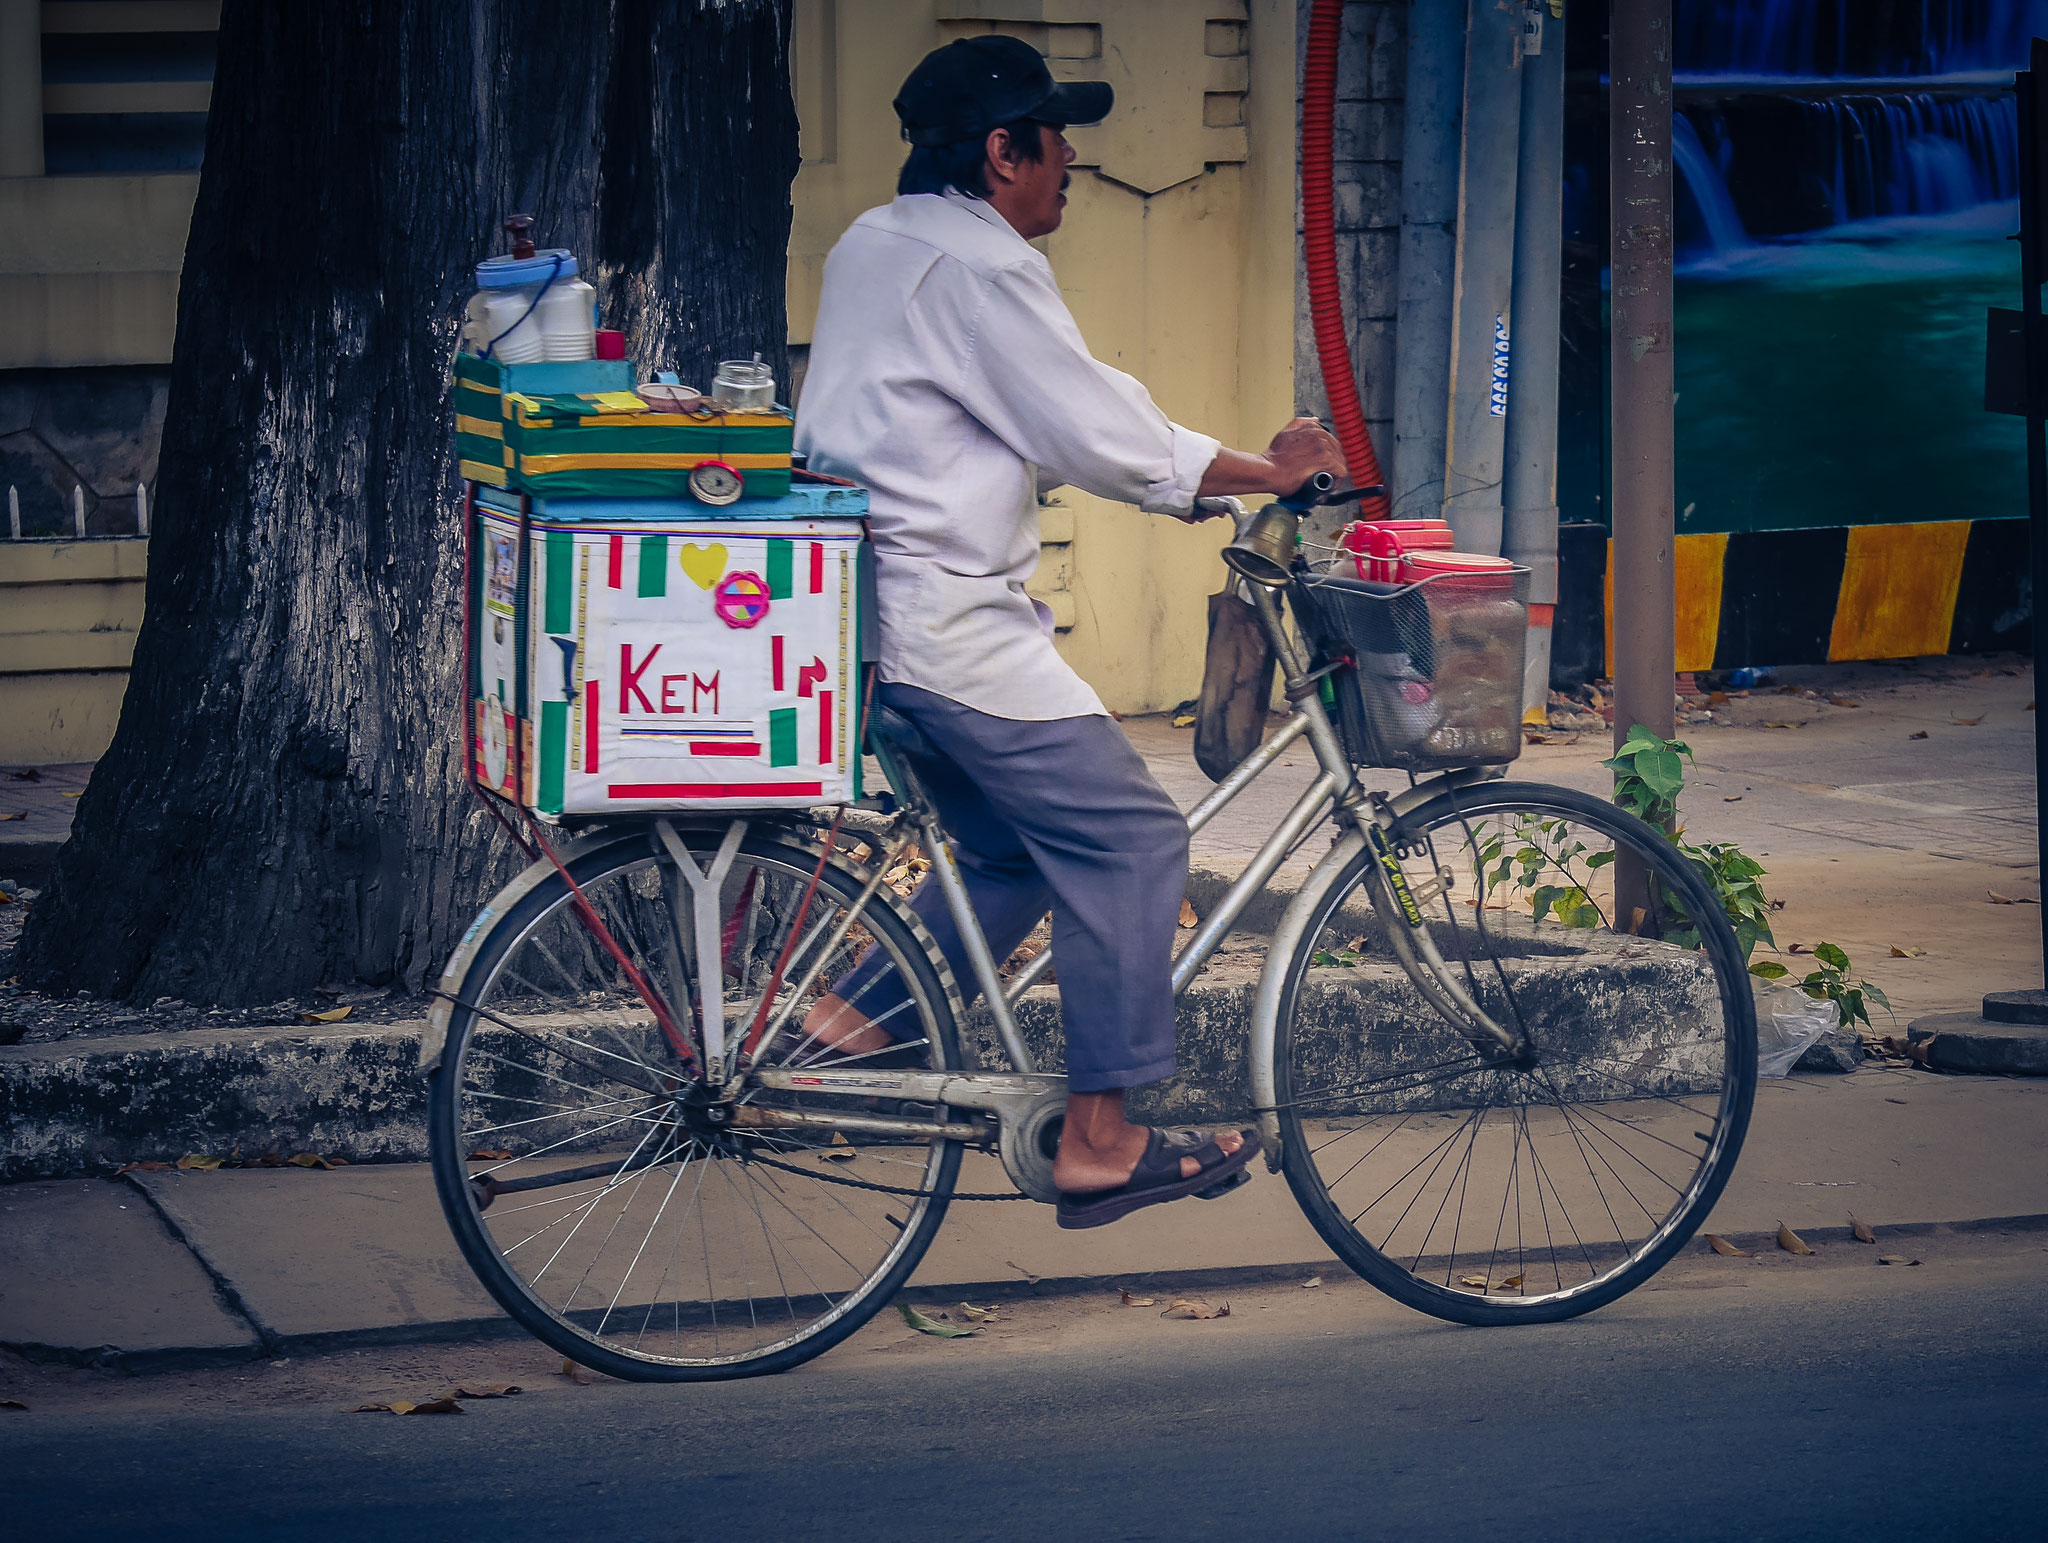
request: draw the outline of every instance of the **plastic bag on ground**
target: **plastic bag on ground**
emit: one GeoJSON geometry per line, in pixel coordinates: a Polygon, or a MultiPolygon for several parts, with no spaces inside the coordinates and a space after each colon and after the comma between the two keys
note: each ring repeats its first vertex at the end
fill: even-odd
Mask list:
{"type": "Polygon", "coordinates": [[[1832,1001],[1814,999],[1793,985],[1755,979],[1759,1076],[1782,1079],[1813,1043],[1838,1023],[1838,1012],[1832,1001]]]}

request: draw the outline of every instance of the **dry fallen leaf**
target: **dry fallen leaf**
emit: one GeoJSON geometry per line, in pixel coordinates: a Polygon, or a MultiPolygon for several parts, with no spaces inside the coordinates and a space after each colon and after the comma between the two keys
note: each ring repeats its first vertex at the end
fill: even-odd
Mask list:
{"type": "Polygon", "coordinates": [[[26,819],[26,811],[20,811],[0,815],[0,821],[22,821],[26,819]]]}
{"type": "Polygon", "coordinates": [[[993,1305],[983,1307],[962,1301],[959,1306],[964,1317],[970,1322],[994,1322],[999,1321],[998,1309],[993,1305]]]}
{"type": "Polygon", "coordinates": [[[2014,905],[2039,904],[2038,900],[2028,897],[2017,897],[2009,896],[1997,891],[1987,890],[1987,895],[1990,903],[2002,905],[2014,905]]]}
{"type": "Polygon", "coordinates": [[[1194,1320],[1209,1320],[1230,1317],[1230,1307],[1228,1303],[1213,1307],[1206,1303],[1190,1299],[1176,1298],[1160,1317],[1174,1316],[1194,1320]]]}
{"type": "Polygon", "coordinates": [[[1779,729],[1793,729],[1803,726],[1799,723],[1784,721],[1768,721],[1764,726],[1768,728],[1779,729]]]}
{"type": "Polygon", "coordinates": [[[1907,946],[1891,945],[1890,950],[1890,957],[1897,958],[1917,958],[1925,955],[1926,950],[1915,946],[1907,946]]]}
{"type": "Polygon", "coordinates": [[[513,1155],[509,1149],[495,1148],[479,1148],[471,1154],[471,1161],[503,1161],[510,1160],[513,1155]]]}
{"type": "Polygon", "coordinates": [[[898,1303],[899,1310],[906,1324],[916,1331],[936,1338],[947,1339],[973,1336],[977,1331],[935,1321],[920,1313],[907,1303],[898,1303]]]}
{"type": "Polygon", "coordinates": [[[338,1160],[333,1160],[321,1155],[309,1152],[299,1152],[287,1160],[290,1165],[308,1169],[318,1168],[323,1170],[342,1165],[338,1160]]]}
{"type": "Polygon", "coordinates": [[[414,1414],[449,1414],[465,1412],[455,1396],[449,1395],[414,1405],[404,1412],[414,1414]]]}
{"type": "Polygon", "coordinates": [[[225,1160],[219,1157],[199,1154],[188,1154],[177,1160],[176,1167],[181,1170],[214,1170],[222,1167],[225,1160]]]}
{"type": "Polygon", "coordinates": [[[570,1359],[564,1358],[560,1370],[560,1374],[576,1385],[591,1385],[597,1380],[595,1373],[570,1359]]]}
{"type": "Polygon", "coordinates": [[[339,1007],[323,1011],[305,1013],[301,1015],[302,1021],[311,1024],[321,1024],[339,1022],[349,1017],[353,1011],[353,1005],[344,1005],[339,1007]]]}
{"type": "Polygon", "coordinates": [[[1488,1288],[1489,1282],[1486,1276],[1476,1275],[1465,1275],[1458,1278],[1459,1284],[1475,1289],[1484,1290],[1488,1288]]]}
{"type": "Polygon", "coordinates": [[[1965,718],[1952,716],[1952,722],[1959,726],[1975,726],[1982,723],[1985,715],[1981,714],[1975,717],[1965,718]]]}
{"type": "Polygon", "coordinates": [[[1127,1290],[1120,1292],[1121,1305],[1128,1307],[1148,1307],[1156,1305],[1156,1299],[1148,1296],[1136,1295],[1127,1290]]]}
{"type": "Polygon", "coordinates": [[[401,1415],[411,1413],[416,1406],[407,1401],[397,1400],[385,1403],[368,1404],[357,1406],[349,1412],[355,1413],[374,1412],[386,1412],[401,1415]]]}
{"type": "Polygon", "coordinates": [[[1876,1262],[1880,1265],[1890,1266],[1894,1265],[1917,1266],[1922,1263],[1919,1259],[1895,1255],[1879,1256],[1876,1262]]]}
{"type": "Polygon", "coordinates": [[[819,1161],[845,1162],[854,1159],[857,1155],[856,1151],[842,1134],[835,1132],[829,1146],[816,1154],[819,1161]]]}
{"type": "Polygon", "coordinates": [[[1923,730],[1914,732],[1909,735],[1909,739],[1914,740],[1924,740],[1930,737],[1928,731],[1923,730]]]}
{"type": "Polygon", "coordinates": [[[1825,699],[1832,705],[1843,707],[1859,707],[1860,703],[1858,700],[1842,696],[1830,695],[1825,699]]]}
{"type": "Polygon", "coordinates": [[[1742,1249],[1722,1236],[1709,1233],[1702,1235],[1715,1253],[1728,1257],[1739,1257],[1748,1258],[1754,1256],[1748,1251],[1742,1249]]]}
{"type": "Polygon", "coordinates": [[[1301,1289],[1318,1289],[1324,1284],[1320,1276],[1313,1276],[1301,1281],[1301,1289]]]}
{"type": "Polygon", "coordinates": [[[1178,925],[1183,928],[1191,928],[1198,925],[1200,918],[1189,900],[1184,897],[1179,912],[1178,925]]]}
{"type": "Polygon", "coordinates": [[[1812,951],[1805,945],[1796,942],[1788,945],[1788,953],[1795,954],[1807,953],[1812,951]]]}
{"type": "Polygon", "coordinates": [[[1724,802],[1732,802],[1741,801],[1742,795],[1726,795],[1723,799],[1724,802]]]}
{"type": "Polygon", "coordinates": [[[1190,713],[1174,717],[1172,723],[1175,728],[1185,728],[1192,727],[1196,721],[1196,717],[1190,713]]]}
{"type": "Polygon", "coordinates": [[[1851,1212],[1849,1217],[1852,1234],[1858,1243],[1873,1244],[1877,1241],[1872,1230],[1851,1212]]]}
{"type": "Polygon", "coordinates": [[[0,1399],[0,1409],[7,1409],[27,1412],[30,1406],[18,1399],[0,1399]]]}
{"type": "Polygon", "coordinates": [[[148,1160],[128,1163],[116,1171],[116,1176],[133,1171],[153,1172],[169,1170],[172,1165],[161,1161],[148,1160]]]}
{"type": "Polygon", "coordinates": [[[518,1395],[524,1391],[520,1384],[486,1383],[473,1386],[464,1385],[453,1390],[449,1396],[453,1398],[486,1399],[518,1395]]]}
{"type": "Polygon", "coordinates": [[[77,799],[82,797],[82,791],[72,791],[61,793],[62,797],[68,799],[77,799]]]}
{"type": "Polygon", "coordinates": [[[1780,1249],[1796,1255],[1809,1256],[1815,1252],[1791,1228],[1781,1221],[1777,1232],[1777,1244],[1780,1249]]]}

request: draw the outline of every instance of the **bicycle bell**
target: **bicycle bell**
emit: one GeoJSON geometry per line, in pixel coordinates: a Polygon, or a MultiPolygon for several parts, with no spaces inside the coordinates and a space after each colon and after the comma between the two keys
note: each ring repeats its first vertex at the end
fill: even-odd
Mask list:
{"type": "Polygon", "coordinates": [[[1300,515],[1277,501],[1268,504],[1251,519],[1233,540],[1222,548],[1222,558],[1234,571],[1247,580],[1268,588],[1280,588],[1288,582],[1290,566],[1298,544],[1300,515]]]}

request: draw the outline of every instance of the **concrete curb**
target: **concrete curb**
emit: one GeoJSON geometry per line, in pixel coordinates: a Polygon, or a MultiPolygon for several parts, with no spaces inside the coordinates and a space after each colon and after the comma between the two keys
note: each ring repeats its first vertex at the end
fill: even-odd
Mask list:
{"type": "MultiPolygon", "coordinates": [[[[113,1346],[65,1347],[0,1340],[0,1348],[32,1361],[135,1373],[206,1368],[289,1356],[398,1345],[475,1343],[529,1338],[522,1326],[503,1314],[348,1331],[275,1336],[254,1347],[166,1347],[132,1353],[113,1346]]],[[[1344,1265],[1326,1257],[1296,1262],[1028,1279],[1008,1278],[907,1287],[891,1300],[942,1305],[964,1300],[995,1301],[1080,1295],[1127,1290],[1159,1295],[1221,1290],[1346,1273],[1344,1265]]],[[[1879,1229],[1882,1240],[2048,1230],[2048,1213],[1937,1222],[1886,1224],[1879,1229]]],[[[1808,1243],[1826,1245],[1854,1243],[1849,1227],[1806,1227],[1799,1233],[1808,1243]]],[[[1776,1249],[1776,1232],[1722,1234],[1730,1241],[1756,1253],[1776,1249]]],[[[1697,1233],[1686,1249],[1699,1252],[1707,1246],[1697,1233]]]]}
{"type": "MultiPolygon", "coordinates": [[[[181,1155],[312,1151],[358,1163],[426,1160],[427,1080],[416,1070],[422,1020],[379,1026],[231,1028],[0,1047],[0,1183],[105,1172],[133,1160],[173,1161],[181,1155]]],[[[1523,942],[1520,991],[1524,1014],[1568,1044],[1579,1025],[1625,1013],[1630,996],[1655,1002],[1658,1010],[1633,1015],[1649,1028],[1644,1050],[1684,1030],[1687,1003],[1702,987],[1694,956],[1644,946],[1634,940],[1531,932],[1523,942]]],[[[1134,1114],[1150,1123],[1204,1123],[1245,1117],[1252,1107],[1248,1054],[1257,969],[1220,960],[1178,1002],[1178,1070],[1132,1098],[1134,1114]]],[[[1305,1013],[1358,1060],[1361,1076],[1381,1066],[1372,1053],[1436,1022],[1411,982],[1392,964],[1368,957],[1351,968],[1318,972],[1305,1013]]],[[[1018,1012],[1020,1028],[1043,1069],[1064,1068],[1057,989],[1045,986],[1028,993],[1018,1012]]],[[[963,1026],[963,1055],[991,1067],[1003,1065],[987,1014],[976,1011],[963,1026]]]]}

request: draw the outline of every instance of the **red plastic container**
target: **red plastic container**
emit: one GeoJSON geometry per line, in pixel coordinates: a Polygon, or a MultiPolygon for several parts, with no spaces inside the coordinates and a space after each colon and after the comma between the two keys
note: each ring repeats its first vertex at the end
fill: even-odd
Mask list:
{"type": "Polygon", "coordinates": [[[595,358],[602,360],[621,360],[625,358],[625,339],[622,331],[607,329],[598,329],[595,333],[595,358]]]}
{"type": "Polygon", "coordinates": [[[1427,579],[1444,579],[1462,591],[1511,593],[1514,586],[1515,565],[1505,558],[1450,550],[1412,552],[1404,556],[1401,566],[1401,581],[1414,584],[1427,579]]]}
{"type": "Polygon", "coordinates": [[[1359,579],[1382,582],[1401,582],[1401,561],[1406,552],[1451,549],[1454,539],[1449,524],[1441,520],[1399,520],[1353,523],[1340,532],[1338,543],[1353,554],[1359,579]]]}

